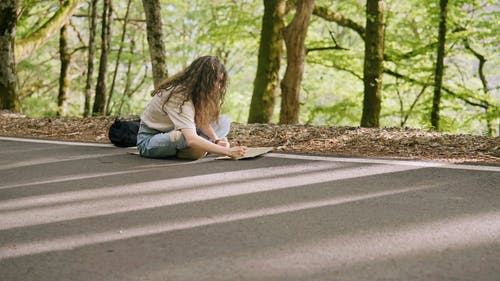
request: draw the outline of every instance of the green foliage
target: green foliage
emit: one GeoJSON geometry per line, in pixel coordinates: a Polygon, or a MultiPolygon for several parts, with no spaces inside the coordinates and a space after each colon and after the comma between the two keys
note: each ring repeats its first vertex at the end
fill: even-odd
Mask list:
{"type": "MultiPolygon", "coordinates": [[[[180,70],[200,55],[213,54],[223,58],[230,75],[230,82],[223,112],[241,124],[247,120],[256,69],[261,19],[263,11],[262,1],[202,0],[162,0],[162,12],[169,75],[180,70]]],[[[493,0],[458,0],[449,2],[444,82],[443,102],[441,113],[442,129],[451,132],[485,134],[488,120],[497,131],[500,118],[500,75],[498,71],[500,63],[500,4],[493,0]],[[467,41],[470,48],[485,57],[484,72],[488,85],[486,92],[478,73],[479,59],[465,46],[467,41]],[[471,104],[489,104],[488,110],[471,104]]],[[[381,124],[387,127],[401,126],[403,120],[407,119],[403,126],[429,128],[430,108],[432,101],[433,81],[439,14],[439,2],[434,0],[386,0],[385,55],[385,69],[400,76],[385,72],[383,79],[383,98],[381,124]]],[[[316,124],[358,126],[362,110],[364,41],[357,33],[350,29],[314,16],[309,29],[306,45],[310,51],[307,56],[302,88],[300,120],[304,123],[316,124]]],[[[140,114],[149,100],[152,88],[151,69],[141,0],[132,0],[125,42],[121,56],[111,106],[111,114],[140,114]]],[[[59,71],[58,39],[55,35],[46,45],[18,65],[18,80],[23,112],[28,115],[47,116],[56,114],[59,71]]],[[[69,31],[70,50],[74,52],[70,69],[71,82],[65,114],[71,116],[81,116],[83,109],[83,95],[87,71],[88,15],[89,0],[84,0],[71,20],[69,31]]],[[[58,1],[38,0],[24,0],[17,28],[17,37],[22,38],[43,24],[59,7],[58,1]]],[[[362,26],[365,26],[365,0],[336,1],[332,0],[316,0],[316,4],[338,12],[362,26]]],[[[115,19],[112,24],[112,39],[108,80],[109,90],[119,47],[124,21],[115,19]]],[[[114,17],[123,19],[128,0],[113,0],[114,17]]],[[[96,79],[100,49],[96,48],[93,83],[96,79]]],[[[97,46],[100,46],[100,23],[97,27],[97,46]]],[[[282,74],[286,66],[285,56],[282,61],[282,74]]]]}
{"type": "Polygon", "coordinates": [[[307,111],[309,115],[306,124],[313,124],[311,123],[320,124],[329,124],[339,126],[347,126],[358,122],[361,113],[359,109],[358,104],[348,99],[337,102],[330,106],[318,106],[314,107],[307,111]]]}
{"type": "Polygon", "coordinates": [[[24,99],[23,100],[23,112],[29,112],[31,116],[56,116],[57,110],[57,96],[51,95],[41,95],[35,94],[24,99]]]}

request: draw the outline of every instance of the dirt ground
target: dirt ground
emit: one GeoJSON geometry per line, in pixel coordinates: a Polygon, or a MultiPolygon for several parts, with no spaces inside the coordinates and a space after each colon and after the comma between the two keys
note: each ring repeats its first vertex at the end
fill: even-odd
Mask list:
{"type": "MultiPolygon", "coordinates": [[[[260,146],[272,146],[276,152],[294,152],[320,155],[353,156],[399,159],[430,160],[458,163],[475,163],[500,165],[500,137],[489,137],[470,135],[455,135],[416,129],[386,128],[378,129],[351,127],[314,126],[302,125],[245,124],[233,124],[229,137],[230,141],[234,143],[238,140],[244,145],[251,147],[260,146]]],[[[42,117],[32,118],[17,114],[2,112],[0,116],[0,136],[10,136],[58,140],[109,143],[108,130],[115,117],[69,118],[65,117],[42,117]]]]}

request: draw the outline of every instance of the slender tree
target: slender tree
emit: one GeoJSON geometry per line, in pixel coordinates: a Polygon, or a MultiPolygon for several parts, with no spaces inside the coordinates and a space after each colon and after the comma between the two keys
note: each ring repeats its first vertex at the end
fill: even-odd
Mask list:
{"type": "Polygon", "coordinates": [[[431,115],[431,125],[434,130],[440,130],[440,105],[442,84],[444,69],[445,46],[446,36],[446,31],[447,9],[448,0],[440,0],[440,17],[438,39],[437,58],[435,72],[434,92],[432,108],[431,115]]]}
{"type": "Polygon", "coordinates": [[[92,80],[94,68],[94,60],[96,45],[95,41],[96,31],[97,8],[97,4],[98,0],[91,0],[89,4],[90,5],[89,14],[90,12],[89,29],[88,56],[87,59],[87,74],[85,88],[84,96],[85,96],[83,116],[87,118],[90,114],[90,107],[92,95],[92,80]]]}
{"type": "Polygon", "coordinates": [[[250,108],[248,123],[267,123],[271,120],[275,106],[276,92],[278,90],[280,65],[283,41],[281,34],[281,30],[284,26],[284,17],[286,0],[264,0],[264,13],[262,23],[258,60],[257,71],[254,83],[254,88],[250,108]]]}
{"type": "Polygon", "coordinates": [[[112,110],[111,105],[111,101],[114,93],[115,85],[117,74],[119,70],[120,61],[122,52],[123,52],[123,48],[125,44],[125,39],[127,31],[127,25],[129,14],[131,4],[132,0],[128,0],[128,2],[123,22],[123,27],[122,31],[120,44],[119,47],[115,64],[111,86],[108,97],[107,102],[106,109],[106,115],[110,115],[112,110]]]}
{"type": "Polygon", "coordinates": [[[166,55],[163,38],[161,15],[160,11],[161,11],[159,0],[142,0],[145,13],[146,17],[147,33],[147,37],[148,41],[152,65],[153,77],[155,88],[159,84],[162,79],[168,75],[166,64],[166,55]]]}
{"type": "Polygon", "coordinates": [[[363,127],[379,127],[379,124],[382,96],[381,90],[382,82],[384,51],[384,2],[383,0],[367,0],[366,5],[366,24],[364,70],[364,90],[363,111],[360,125],[363,127]]]}
{"type": "Polygon", "coordinates": [[[60,64],[59,91],[58,96],[58,100],[57,115],[61,117],[64,113],[64,109],[70,82],[69,79],[69,68],[71,61],[71,56],[68,49],[68,45],[67,25],[62,25],[60,32],[59,44],[60,64]]]}
{"type": "Polygon", "coordinates": [[[20,111],[20,107],[16,92],[17,88],[16,75],[16,64],[14,51],[15,51],[15,40],[17,16],[16,12],[17,10],[17,0],[4,0],[0,2],[0,103],[1,109],[6,109],[16,112],[20,111]]]}
{"type": "Polygon", "coordinates": [[[304,64],[306,53],[305,41],[310,20],[314,6],[314,0],[298,0],[297,7],[295,15],[290,24],[284,28],[283,32],[287,53],[287,67],[281,85],[282,98],[281,103],[280,117],[279,120],[280,124],[295,124],[299,122],[300,104],[300,89],[304,68],[304,64]]]}
{"type": "MultiPolygon", "coordinates": [[[[127,64],[126,79],[124,89],[120,98],[120,101],[117,114],[121,116],[123,106],[125,102],[125,97],[129,97],[132,81],[132,76],[131,72],[132,72],[133,61],[131,57],[132,56],[129,56],[127,64]]],[[[135,41],[131,39],[130,46],[130,54],[133,54],[135,50],[135,41]]]]}
{"type": "Polygon", "coordinates": [[[92,115],[103,115],[106,111],[105,107],[106,103],[107,83],[107,74],[108,60],[110,48],[111,34],[111,21],[112,17],[111,15],[112,11],[111,4],[111,0],[104,0],[103,14],[102,19],[101,46],[101,53],[100,60],[98,77],[95,94],[95,97],[92,115]]]}
{"type": "MultiPolygon", "coordinates": [[[[489,96],[489,92],[490,90],[488,85],[488,81],[485,74],[484,69],[487,60],[485,56],[474,49],[470,44],[468,39],[465,39],[465,48],[468,50],[478,59],[479,63],[477,71],[483,87],[483,92],[486,98],[487,97],[489,96]]],[[[494,130],[491,118],[487,112],[491,110],[489,105],[484,108],[485,112],[487,133],[488,136],[493,136],[494,130]]]]}

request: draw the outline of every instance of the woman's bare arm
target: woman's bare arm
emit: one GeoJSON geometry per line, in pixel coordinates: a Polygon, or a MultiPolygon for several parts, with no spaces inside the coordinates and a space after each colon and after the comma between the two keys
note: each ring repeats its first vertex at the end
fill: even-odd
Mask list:
{"type": "Polygon", "coordinates": [[[189,147],[203,151],[215,154],[224,155],[232,157],[236,157],[243,156],[247,149],[245,146],[226,147],[215,144],[197,135],[195,129],[180,129],[185,138],[189,147]]]}

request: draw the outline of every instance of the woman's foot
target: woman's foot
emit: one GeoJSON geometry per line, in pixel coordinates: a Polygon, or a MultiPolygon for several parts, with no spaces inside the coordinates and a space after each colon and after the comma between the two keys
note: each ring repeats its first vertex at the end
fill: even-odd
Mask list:
{"type": "Polygon", "coordinates": [[[182,149],[177,151],[176,157],[180,159],[197,160],[202,158],[206,156],[207,154],[207,152],[191,148],[185,148],[187,149],[182,149]]]}

